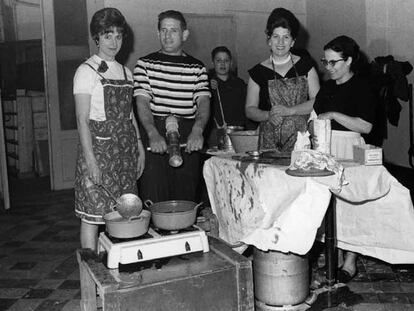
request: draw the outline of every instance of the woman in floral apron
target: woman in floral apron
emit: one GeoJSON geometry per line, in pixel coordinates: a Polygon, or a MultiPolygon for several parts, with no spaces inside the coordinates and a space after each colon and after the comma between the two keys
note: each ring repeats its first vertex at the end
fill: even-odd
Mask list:
{"type": "Polygon", "coordinates": [[[98,234],[98,225],[103,224],[103,216],[112,210],[115,204],[114,200],[110,196],[100,185],[104,186],[117,197],[125,193],[132,193],[137,194],[137,180],[142,172],[145,160],[145,155],[132,109],[132,92],[133,88],[132,73],[114,59],[121,47],[126,25],[125,19],[117,9],[111,8],[105,8],[95,13],[91,21],[91,34],[98,47],[98,53],[79,66],[74,77],[74,92],[78,129],[80,140],[75,179],[75,213],[81,220],[81,247],[96,250],[98,234]]]}
{"type": "Polygon", "coordinates": [[[267,41],[271,51],[270,57],[249,70],[250,77],[248,87],[246,106],[246,116],[254,121],[259,122],[259,150],[274,149],[284,152],[292,151],[297,137],[297,131],[307,131],[307,121],[312,110],[314,99],[319,89],[319,80],[311,59],[308,54],[296,55],[291,51],[299,30],[299,20],[289,11],[282,8],[276,8],[269,16],[266,29],[267,41]]]}

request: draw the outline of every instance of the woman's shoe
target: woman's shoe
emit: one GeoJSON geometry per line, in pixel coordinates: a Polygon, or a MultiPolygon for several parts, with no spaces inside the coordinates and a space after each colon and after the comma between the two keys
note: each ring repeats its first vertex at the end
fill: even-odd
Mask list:
{"type": "Polygon", "coordinates": [[[357,269],[353,275],[351,275],[347,270],[341,269],[338,271],[337,279],[339,283],[343,283],[345,284],[349,282],[358,274],[358,270],[357,269]]]}

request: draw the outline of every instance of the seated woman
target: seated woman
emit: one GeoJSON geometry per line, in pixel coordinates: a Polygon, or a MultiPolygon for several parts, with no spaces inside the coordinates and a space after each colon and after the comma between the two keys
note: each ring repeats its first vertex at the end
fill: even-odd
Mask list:
{"type": "Polygon", "coordinates": [[[224,124],[245,127],[246,125],[246,118],[244,109],[244,105],[246,96],[246,83],[234,74],[231,69],[232,65],[232,56],[230,50],[224,46],[218,46],[212,50],[211,55],[214,68],[209,75],[211,90],[212,90],[211,119],[209,126],[211,130],[208,141],[210,147],[217,146],[217,129],[223,127],[224,124]]]}
{"type": "Polygon", "coordinates": [[[295,55],[291,51],[299,30],[299,21],[291,12],[283,8],[275,8],[269,17],[266,28],[267,42],[271,52],[270,57],[249,70],[250,78],[248,84],[246,103],[246,116],[253,121],[260,122],[259,129],[259,149],[277,149],[281,151],[292,151],[296,140],[298,131],[306,131],[309,115],[313,108],[314,99],[319,89],[319,80],[312,61],[309,57],[295,55]]]}
{"type": "MultiPolygon", "coordinates": [[[[331,138],[331,154],[338,158],[347,159],[353,159],[353,145],[360,144],[364,144],[364,140],[361,134],[367,134],[371,131],[374,117],[375,117],[375,93],[371,88],[369,82],[358,75],[360,55],[359,46],[353,39],[346,36],[340,36],[327,43],[324,47],[324,57],[321,61],[328,72],[330,77],[328,81],[323,84],[315,99],[314,109],[318,116],[318,119],[327,119],[331,120],[332,135],[331,138]]],[[[357,274],[356,263],[357,254],[352,252],[347,252],[341,269],[338,274],[338,281],[344,283],[348,282],[357,274]]],[[[340,254],[338,266],[341,266],[342,260],[342,254],[340,254]]]]}

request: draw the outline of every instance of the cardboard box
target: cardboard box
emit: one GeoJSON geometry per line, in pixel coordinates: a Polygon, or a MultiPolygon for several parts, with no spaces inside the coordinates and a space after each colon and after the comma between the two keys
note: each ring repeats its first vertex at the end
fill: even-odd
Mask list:
{"type": "Polygon", "coordinates": [[[354,145],[353,148],[353,157],[354,161],[358,162],[364,165],[382,165],[382,156],[383,158],[382,148],[373,145],[367,144],[363,145],[354,145]]]}

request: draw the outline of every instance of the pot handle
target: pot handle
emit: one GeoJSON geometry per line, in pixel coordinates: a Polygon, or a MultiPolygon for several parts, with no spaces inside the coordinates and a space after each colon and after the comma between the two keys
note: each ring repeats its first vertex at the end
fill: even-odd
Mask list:
{"type": "Polygon", "coordinates": [[[194,208],[196,210],[198,210],[199,207],[202,206],[204,202],[203,201],[197,204],[196,205],[194,208]]]}
{"type": "Polygon", "coordinates": [[[153,205],[155,204],[149,199],[148,199],[144,201],[144,206],[145,204],[146,208],[148,208],[153,205]]]}

